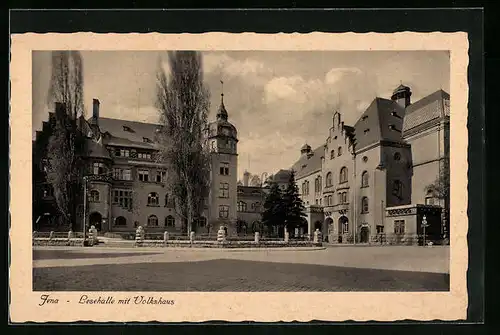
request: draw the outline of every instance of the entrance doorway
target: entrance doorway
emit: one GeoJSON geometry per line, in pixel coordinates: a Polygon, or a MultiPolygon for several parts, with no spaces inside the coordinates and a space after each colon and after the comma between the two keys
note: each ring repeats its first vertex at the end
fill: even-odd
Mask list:
{"type": "Polygon", "coordinates": [[[330,235],[333,235],[334,231],[333,223],[333,219],[330,217],[326,218],[325,221],[326,232],[325,241],[329,243],[330,235]]]}
{"type": "Polygon", "coordinates": [[[369,241],[369,231],[368,227],[361,227],[360,234],[360,243],[368,243],[369,241]]]}
{"type": "Polygon", "coordinates": [[[348,218],[344,215],[343,215],[339,218],[338,223],[338,243],[342,243],[343,242],[342,238],[342,234],[347,233],[348,233],[349,229],[348,224],[348,218]]]}
{"type": "Polygon", "coordinates": [[[94,225],[97,231],[101,231],[102,221],[102,216],[101,214],[97,212],[94,212],[90,214],[89,219],[89,227],[88,225],[87,229],[94,225]]]}

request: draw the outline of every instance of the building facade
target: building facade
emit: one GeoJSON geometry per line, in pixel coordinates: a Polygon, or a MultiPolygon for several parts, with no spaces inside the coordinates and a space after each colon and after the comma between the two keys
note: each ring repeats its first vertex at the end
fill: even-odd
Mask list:
{"type": "MultiPolygon", "coordinates": [[[[334,112],[325,144],[313,149],[307,143],[301,148],[299,160],[291,167],[296,173],[296,180],[308,214],[308,233],[312,234],[314,230],[320,229],[325,239],[333,243],[374,243],[389,236],[402,240],[401,236],[423,231],[419,226],[423,218],[408,221],[406,231],[399,221],[397,226],[387,224],[389,209],[413,204],[420,206],[418,213],[427,212],[420,207],[427,206],[430,213],[436,213],[435,208],[449,208],[449,200],[436,198],[427,188],[446,170],[449,157],[449,95],[441,90],[411,104],[411,89],[401,84],[389,99],[376,97],[353,126],[345,125],[339,111],[334,112]]],[[[441,220],[442,232],[449,230],[449,222],[441,220]]]]}
{"type": "MultiPolygon", "coordinates": [[[[167,176],[169,172],[158,158],[159,150],[157,135],[160,131],[161,125],[100,117],[100,102],[94,98],[92,117],[87,120],[81,117],[76,121],[78,135],[83,138],[84,146],[82,152],[86,185],[87,201],[83,211],[83,203],[79,205],[81,215],[77,219],[77,229],[82,229],[85,214],[87,227],[94,226],[101,232],[133,232],[140,225],[147,228],[149,232],[161,231],[182,232],[183,218],[176,210],[167,186],[167,176]]],[[[222,97],[216,120],[209,123],[207,135],[210,147],[211,174],[210,189],[201,217],[194,219],[193,229],[201,234],[224,225],[229,235],[237,233],[237,141],[237,130],[229,121],[222,97]]],[[[46,159],[48,139],[58,116],[58,112],[49,114],[49,121],[44,122],[42,131],[37,132],[33,145],[33,183],[34,207],[33,213],[34,229],[53,229],[58,215],[52,189],[45,179],[43,163],[46,159]]],[[[58,103],[56,108],[64,110],[64,106],[58,103]]],[[[64,111],[58,117],[66,117],[64,111]]]]}

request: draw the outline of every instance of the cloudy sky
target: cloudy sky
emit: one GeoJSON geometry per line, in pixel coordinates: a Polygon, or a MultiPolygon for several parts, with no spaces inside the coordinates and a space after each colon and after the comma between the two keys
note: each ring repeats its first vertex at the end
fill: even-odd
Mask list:
{"type": "MultiPolygon", "coordinates": [[[[409,52],[373,51],[278,52],[274,51],[203,52],[205,80],[212,94],[210,117],[214,118],[220,102],[221,85],[219,80],[224,79],[224,102],[229,114],[229,120],[237,127],[239,134],[239,177],[246,170],[259,175],[264,172],[271,174],[282,168],[288,168],[300,157],[300,147],[306,142],[314,148],[325,142],[331,122],[334,108],[339,105],[345,123],[353,125],[362,112],[376,96],[390,98],[392,90],[402,83],[411,87],[413,102],[439,89],[449,92],[449,53],[444,51],[413,51],[409,52]]],[[[133,52],[113,51],[83,51],[82,55],[84,64],[84,90],[86,115],[90,116],[93,97],[101,101],[101,116],[148,122],[158,122],[158,113],[154,107],[156,72],[159,59],[166,57],[164,53],[152,51],[133,52]]],[[[39,130],[49,111],[45,105],[50,76],[50,52],[33,52],[33,131],[39,130]]]]}

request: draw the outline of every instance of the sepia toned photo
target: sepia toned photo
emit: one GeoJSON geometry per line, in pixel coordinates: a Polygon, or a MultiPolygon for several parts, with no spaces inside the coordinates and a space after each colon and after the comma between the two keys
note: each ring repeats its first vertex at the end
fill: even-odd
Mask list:
{"type": "MultiPolygon", "coordinates": [[[[467,174],[457,168],[467,163],[463,146],[454,150],[465,127],[467,94],[456,66],[466,64],[451,47],[412,49],[395,39],[376,48],[351,47],[330,50],[312,47],[272,49],[270,42],[245,49],[231,47],[230,43],[208,49],[191,41],[150,49],[145,41],[136,50],[117,36],[94,37],[96,42],[113,41],[119,49],[91,47],[92,37],[88,34],[78,48],[60,41],[27,51],[25,61],[29,60],[30,100],[25,101],[25,122],[24,159],[32,171],[21,176],[25,186],[24,218],[23,227],[26,283],[35,309],[44,310],[47,318],[61,308],[81,308],[84,315],[90,307],[111,309],[98,317],[103,321],[121,320],[123,308],[131,312],[138,307],[186,311],[183,294],[200,294],[199,307],[233,293],[236,300],[224,309],[254,303],[255,311],[231,316],[257,320],[258,299],[273,299],[273,306],[291,306],[295,294],[311,294],[311,299],[334,308],[328,294],[359,304],[368,299],[356,294],[372,294],[371,314],[379,302],[387,301],[386,309],[396,306],[408,306],[439,301],[445,314],[445,295],[455,302],[450,309],[456,316],[466,308],[465,273],[467,265],[467,218],[453,207],[467,174]],[[387,300],[382,294],[391,294],[394,304],[387,300]],[[31,156],[27,145],[31,135],[31,156]]],[[[226,314],[180,314],[168,321],[226,319],[226,314]]],[[[126,320],[161,320],[140,310],[126,320]]],[[[285,307],[287,317],[298,321],[297,308],[285,307]]],[[[466,44],[459,46],[459,55],[467,54],[466,44]]],[[[422,312],[429,320],[440,315],[422,312]]],[[[447,37],[437,36],[437,45],[447,37]]],[[[282,314],[275,321],[287,319],[282,314]]]]}

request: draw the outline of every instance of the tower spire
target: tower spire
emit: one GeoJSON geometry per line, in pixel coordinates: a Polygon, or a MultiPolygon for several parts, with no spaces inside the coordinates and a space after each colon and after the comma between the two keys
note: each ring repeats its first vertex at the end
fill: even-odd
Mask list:
{"type": "Polygon", "coordinates": [[[221,119],[227,121],[228,118],[228,114],[225,108],[223,99],[224,95],[223,90],[223,85],[224,83],[222,79],[220,80],[221,84],[221,102],[217,116],[218,119],[221,119]]]}

